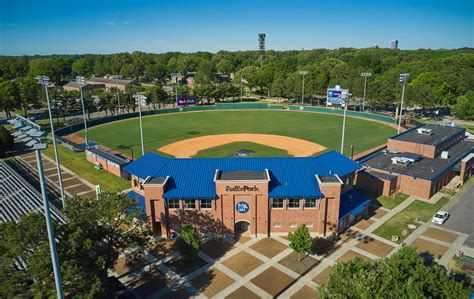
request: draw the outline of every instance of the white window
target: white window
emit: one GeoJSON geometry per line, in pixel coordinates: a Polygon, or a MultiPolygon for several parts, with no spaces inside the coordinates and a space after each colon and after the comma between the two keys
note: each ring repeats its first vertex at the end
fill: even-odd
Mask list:
{"type": "Polygon", "coordinates": [[[272,207],[275,208],[283,208],[284,203],[284,199],[275,199],[275,197],[272,201],[272,207]]]}
{"type": "Polygon", "coordinates": [[[298,225],[294,222],[291,222],[290,225],[291,228],[296,228],[297,226],[298,225]]]}
{"type": "Polygon", "coordinates": [[[306,227],[311,228],[314,226],[313,222],[308,222],[307,224],[306,222],[306,227]]]}
{"type": "Polygon", "coordinates": [[[188,199],[184,200],[184,207],[187,209],[195,209],[196,207],[196,201],[193,199],[188,199]]]}
{"type": "Polygon", "coordinates": [[[305,199],[305,207],[308,208],[315,208],[316,206],[316,199],[305,199]]]}
{"type": "Polygon", "coordinates": [[[180,207],[180,201],[177,199],[172,199],[168,200],[168,205],[169,209],[179,209],[180,207]]]}
{"type": "Polygon", "coordinates": [[[200,202],[200,208],[203,209],[211,209],[212,207],[212,199],[201,199],[200,202]]]}
{"type": "Polygon", "coordinates": [[[279,222],[275,222],[274,224],[273,222],[273,227],[277,228],[281,228],[281,223],[279,222]]]}
{"type": "Polygon", "coordinates": [[[289,203],[288,204],[289,208],[299,208],[299,204],[300,200],[298,199],[289,199],[289,203]]]}

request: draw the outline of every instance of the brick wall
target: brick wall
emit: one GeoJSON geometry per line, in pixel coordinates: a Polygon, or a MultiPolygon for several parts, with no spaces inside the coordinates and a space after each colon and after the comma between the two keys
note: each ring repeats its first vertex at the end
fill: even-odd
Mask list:
{"type": "Polygon", "coordinates": [[[381,179],[373,176],[365,172],[358,172],[356,180],[356,186],[362,190],[379,195],[383,195],[388,196],[392,194],[395,189],[396,191],[397,185],[397,179],[391,180],[393,181],[385,180],[381,179]]]}
{"type": "Polygon", "coordinates": [[[93,153],[86,150],[86,159],[90,162],[94,164],[98,164],[102,167],[101,168],[119,177],[121,177],[121,169],[119,165],[102,158],[93,153]]]}

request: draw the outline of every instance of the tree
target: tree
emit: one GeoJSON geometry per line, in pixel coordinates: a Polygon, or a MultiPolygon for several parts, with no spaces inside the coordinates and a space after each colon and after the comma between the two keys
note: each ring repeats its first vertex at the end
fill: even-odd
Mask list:
{"type": "Polygon", "coordinates": [[[195,228],[191,225],[185,225],[182,229],[180,235],[176,241],[176,245],[179,252],[180,252],[184,259],[190,260],[196,258],[200,249],[200,238],[195,228]]]}
{"type": "Polygon", "coordinates": [[[465,94],[466,95],[460,96],[457,99],[457,103],[453,106],[453,110],[456,116],[462,119],[470,120],[474,120],[474,91],[470,91],[465,94]]]}
{"type": "Polygon", "coordinates": [[[14,139],[13,137],[7,129],[3,126],[1,127],[0,128],[0,156],[4,155],[5,153],[13,148],[14,143],[14,139]]]}
{"type": "Polygon", "coordinates": [[[40,105],[38,97],[38,87],[34,79],[28,78],[18,78],[19,95],[21,103],[22,108],[24,112],[24,116],[27,117],[27,111],[31,108],[40,108],[40,105]]]}
{"type": "MultiPolygon", "coordinates": [[[[99,195],[99,199],[83,199],[75,198],[69,201],[65,212],[67,216],[68,222],[64,224],[54,222],[54,229],[56,234],[58,258],[60,265],[63,283],[64,291],[72,297],[108,297],[108,290],[103,286],[108,277],[108,270],[112,269],[121,251],[125,248],[132,248],[144,246],[146,241],[146,234],[134,224],[134,219],[143,219],[144,214],[135,201],[123,194],[108,193],[104,192],[99,195]]],[[[0,224],[0,293],[2,297],[54,297],[55,289],[44,215],[40,213],[32,213],[22,216],[19,222],[6,222],[0,224]],[[19,257],[26,263],[26,267],[21,269],[16,266],[16,262],[19,257]]]]}
{"type": "Polygon", "coordinates": [[[467,298],[469,291],[460,283],[451,278],[441,266],[435,265],[429,266],[425,265],[425,261],[412,247],[405,247],[390,257],[385,259],[372,262],[366,262],[359,258],[356,258],[343,263],[337,263],[331,270],[326,290],[321,290],[326,297],[361,298],[467,298]]]}
{"type": "Polygon", "coordinates": [[[223,74],[228,74],[232,72],[234,67],[231,61],[227,59],[223,59],[217,63],[216,68],[217,72],[223,74]]]}
{"type": "Polygon", "coordinates": [[[20,93],[17,82],[13,80],[7,80],[9,81],[0,82],[0,109],[5,111],[7,118],[11,118],[11,113],[14,109],[19,108],[20,101],[17,100],[20,96],[20,93]]]}
{"type": "Polygon", "coordinates": [[[289,245],[294,251],[298,253],[298,259],[300,263],[301,261],[301,254],[307,254],[311,252],[313,248],[313,240],[309,233],[308,229],[305,224],[302,224],[302,225],[298,227],[296,231],[294,233],[290,232],[288,233],[288,237],[290,241],[289,245]]]}

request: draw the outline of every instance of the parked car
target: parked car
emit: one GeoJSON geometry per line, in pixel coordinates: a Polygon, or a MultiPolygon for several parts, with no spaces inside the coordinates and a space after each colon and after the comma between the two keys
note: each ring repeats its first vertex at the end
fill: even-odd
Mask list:
{"type": "Polygon", "coordinates": [[[449,216],[449,213],[444,211],[439,211],[434,215],[432,219],[432,223],[441,225],[446,221],[449,216]]]}

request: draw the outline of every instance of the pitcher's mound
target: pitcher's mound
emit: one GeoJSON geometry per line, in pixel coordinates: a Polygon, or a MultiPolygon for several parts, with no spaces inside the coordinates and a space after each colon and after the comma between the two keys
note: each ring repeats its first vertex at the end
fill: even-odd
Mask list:
{"type": "Polygon", "coordinates": [[[158,149],[160,151],[174,156],[179,158],[183,158],[195,156],[199,151],[229,143],[236,142],[250,142],[281,149],[286,150],[290,155],[298,157],[309,156],[327,149],[325,147],[319,144],[296,138],[278,135],[258,134],[244,134],[232,134],[210,135],[192,138],[169,144],[158,149]]]}

